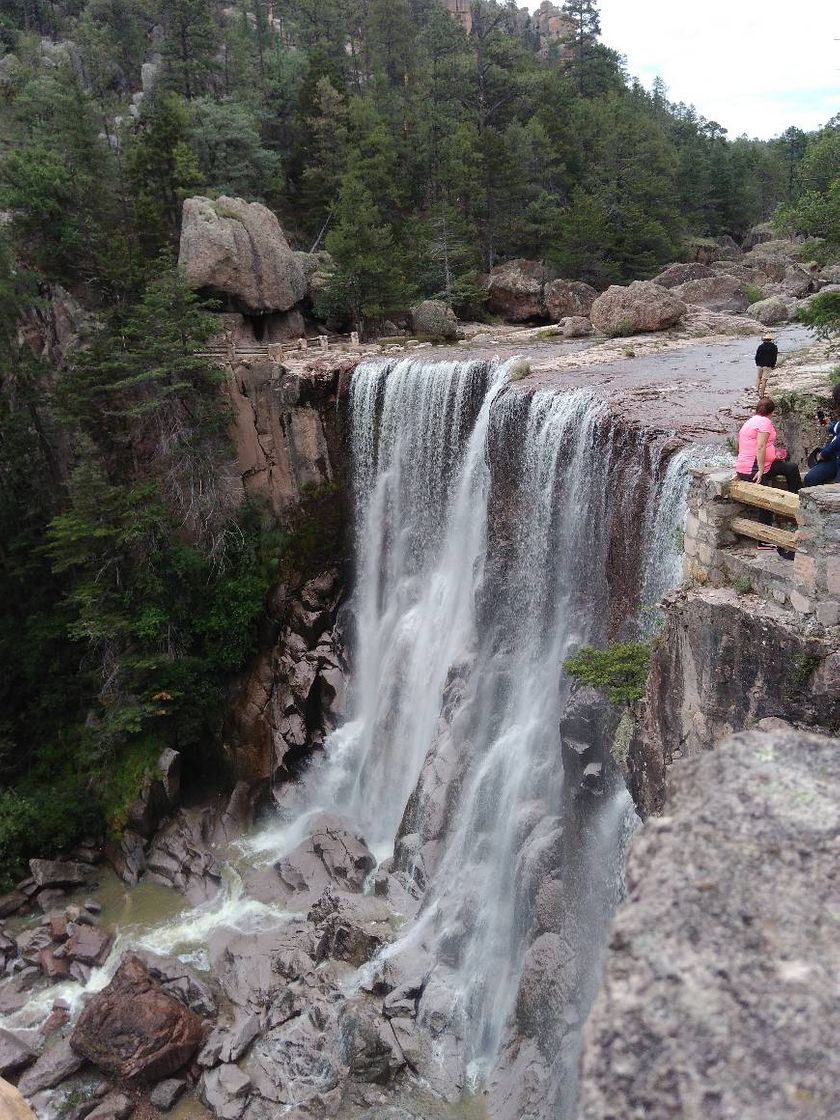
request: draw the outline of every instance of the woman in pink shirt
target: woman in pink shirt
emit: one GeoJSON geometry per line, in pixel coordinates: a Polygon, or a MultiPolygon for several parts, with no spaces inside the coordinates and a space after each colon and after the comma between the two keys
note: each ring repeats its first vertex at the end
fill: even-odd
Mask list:
{"type": "Polygon", "coordinates": [[[775,409],[775,402],[770,397],[762,397],[756,406],[755,414],[743,424],[739,432],[737,457],[735,467],[738,479],[763,484],[770,478],[780,476],[785,478],[788,490],[795,493],[801,488],[802,482],[798,466],[786,460],[785,453],[776,449],[776,430],[770,418],[775,409]]]}

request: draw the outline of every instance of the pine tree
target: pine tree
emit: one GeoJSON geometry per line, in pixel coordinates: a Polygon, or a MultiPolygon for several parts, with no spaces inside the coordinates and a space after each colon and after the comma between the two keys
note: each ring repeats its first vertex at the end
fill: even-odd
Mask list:
{"type": "Polygon", "coordinates": [[[362,335],[379,323],[389,314],[406,306],[410,293],[402,265],[397,253],[391,228],[383,223],[381,215],[366,185],[354,175],[344,181],[336,208],[334,223],[325,241],[339,268],[319,301],[319,310],[329,317],[346,317],[362,335]]]}

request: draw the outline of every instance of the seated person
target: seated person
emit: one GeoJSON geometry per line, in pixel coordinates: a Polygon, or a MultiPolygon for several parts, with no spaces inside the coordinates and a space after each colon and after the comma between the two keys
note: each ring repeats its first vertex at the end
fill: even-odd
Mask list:
{"type": "MultiPolygon", "coordinates": [[[[827,434],[831,437],[825,445],[817,452],[817,463],[806,473],[802,486],[813,486],[840,482],[840,418],[827,424],[827,434]]],[[[840,383],[833,388],[832,396],[835,414],[840,417],[840,383]]]]}
{"type": "Polygon", "coordinates": [[[786,453],[776,450],[776,430],[770,418],[775,409],[775,403],[770,397],[762,397],[757,403],[754,415],[742,425],[738,437],[738,453],[735,466],[738,479],[764,484],[772,477],[784,476],[789,490],[795,493],[801,488],[802,482],[798,466],[786,460],[786,453]]]}

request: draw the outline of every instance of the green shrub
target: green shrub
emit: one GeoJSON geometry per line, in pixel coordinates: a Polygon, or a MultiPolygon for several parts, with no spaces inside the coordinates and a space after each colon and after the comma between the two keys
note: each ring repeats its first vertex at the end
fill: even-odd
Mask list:
{"type": "Polygon", "coordinates": [[[756,303],[765,299],[766,295],[765,291],[759,286],[755,284],[747,283],[744,288],[746,297],[748,301],[749,305],[756,303]]]}
{"type": "Polygon", "coordinates": [[[78,778],[60,775],[52,784],[40,786],[30,783],[21,784],[16,790],[6,789],[0,792],[0,891],[7,891],[16,880],[26,873],[26,861],[33,856],[49,857],[81,838],[84,834],[97,831],[100,820],[95,798],[90,796],[78,778]]]}
{"type": "Polygon", "coordinates": [[[577,654],[565,661],[564,670],[577,681],[605,690],[609,700],[616,704],[625,704],[638,700],[643,696],[650,665],[650,644],[629,642],[611,644],[604,651],[588,646],[582,647],[577,654]]]}
{"type": "Polygon", "coordinates": [[[526,359],[517,359],[511,366],[508,377],[509,382],[515,382],[528,377],[531,372],[531,363],[526,359]]]}

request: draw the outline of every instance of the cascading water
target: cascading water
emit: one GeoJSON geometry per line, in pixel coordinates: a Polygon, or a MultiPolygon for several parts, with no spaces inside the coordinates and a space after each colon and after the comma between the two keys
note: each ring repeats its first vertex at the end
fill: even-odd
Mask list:
{"type": "Polygon", "coordinates": [[[682,576],[682,543],[679,537],[684,527],[688,511],[686,504],[692,469],[709,466],[732,467],[735,457],[715,446],[691,445],[680,449],[670,459],[658,492],[650,527],[651,544],[647,552],[642,599],[647,608],[653,608],[668,591],[680,583],[682,576]]]}
{"type": "MultiPolygon", "coordinates": [[[[528,392],[507,381],[513,364],[404,362],[361,363],[352,376],[348,405],[355,559],[353,671],[350,715],[286,799],[283,820],[240,845],[240,857],[273,862],[308,834],[313,813],[336,811],[362,833],[380,860],[393,853],[392,872],[419,900],[419,913],[357,980],[388,967],[395,990],[405,980],[423,1039],[398,1038],[420,1078],[449,1099],[471,1084],[487,1085],[492,1116],[562,1120],[574,1114],[580,1028],[595,992],[609,919],[620,893],[622,854],[636,817],[611,759],[607,736],[585,747],[601,780],[585,787],[582,762],[562,740],[571,691],[562,662],[581,643],[601,644],[616,633],[615,544],[620,539],[635,571],[621,574],[622,600],[656,601],[676,580],[675,564],[663,561],[661,544],[683,520],[689,466],[709,456],[682,451],[672,458],[661,489],[641,485],[643,436],[620,431],[605,404],[589,390],[528,392]],[[653,526],[651,551],[644,553],[642,525],[653,526]]],[[[281,903],[266,906],[241,896],[242,880],[233,874],[232,886],[207,906],[135,937],[135,943],[196,958],[210,930],[219,924],[255,932],[284,920],[281,903]]],[[[101,986],[116,967],[116,951],[90,988],[101,986]]]]}

